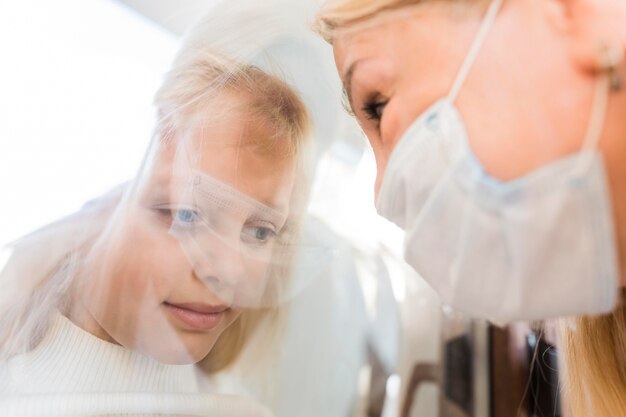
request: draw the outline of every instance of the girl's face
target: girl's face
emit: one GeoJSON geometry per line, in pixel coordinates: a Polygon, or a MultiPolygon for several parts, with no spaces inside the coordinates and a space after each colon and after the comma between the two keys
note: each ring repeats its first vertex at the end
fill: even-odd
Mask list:
{"type": "MultiPolygon", "coordinates": [[[[506,0],[482,47],[456,102],[468,133],[470,146],[490,175],[502,180],[512,180],[581,148],[589,120],[602,42],[626,52],[626,4],[622,1],[592,2],[565,2],[548,0],[535,2],[506,0]]],[[[419,8],[402,15],[390,16],[362,29],[340,35],[334,42],[335,61],[352,108],[373,149],[377,164],[376,194],[380,188],[389,156],[405,130],[431,104],[447,95],[480,25],[485,8],[429,0],[419,8]]],[[[626,142],[626,124],[623,116],[626,109],[626,92],[611,93],[600,149],[606,162],[613,199],[622,263],[626,263],[626,142]]],[[[625,72],[623,64],[619,69],[623,77],[625,72]]]]}
{"type": "Polygon", "coordinates": [[[237,110],[223,112],[224,107],[237,104],[237,97],[228,96],[219,102],[224,116],[207,128],[199,129],[189,138],[177,138],[157,146],[153,163],[144,181],[139,182],[136,199],[128,204],[129,213],[113,221],[116,226],[109,241],[114,243],[98,261],[99,268],[84,304],[86,314],[78,323],[96,335],[167,363],[196,363],[208,354],[220,336],[240,315],[244,307],[253,307],[265,290],[269,264],[276,235],[284,225],[288,213],[295,173],[294,158],[277,158],[256,152],[253,138],[272,140],[272,132],[251,122],[237,110]],[[255,199],[259,207],[271,207],[270,215],[255,206],[255,199]],[[195,160],[192,167],[185,164],[189,157],[195,160]],[[220,193],[210,185],[219,184],[220,193]],[[235,200],[242,194],[244,202],[235,200]]]}

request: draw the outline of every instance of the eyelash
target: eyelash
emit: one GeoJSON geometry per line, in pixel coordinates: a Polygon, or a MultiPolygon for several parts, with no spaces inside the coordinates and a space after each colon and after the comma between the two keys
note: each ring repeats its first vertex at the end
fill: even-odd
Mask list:
{"type": "Polygon", "coordinates": [[[153,207],[153,210],[157,216],[163,220],[168,220],[166,221],[171,222],[172,212],[173,211],[169,208],[164,207],[160,207],[156,206],[158,207],[153,207]]]}
{"type": "Polygon", "coordinates": [[[187,208],[183,208],[175,209],[170,207],[164,206],[156,206],[152,209],[156,212],[157,216],[169,226],[171,225],[175,217],[180,215],[178,213],[185,213],[191,217],[186,216],[185,218],[177,217],[180,224],[190,224],[194,223],[199,219],[199,215],[195,210],[187,208]]]}
{"type": "Polygon", "coordinates": [[[366,101],[362,108],[363,113],[364,112],[367,119],[375,121],[380,124],[383,115],[384,109],[388,101],[386,100],[382,100],[379,98],[374,98],[366,101]],[[378,110],[382,107],[382,110],[378,110]]]}
{"type": "Polygon", "coordinates": [[[246,224],[242,230],[242,239],[248,243],[253,244],[257,246],[263,246],[267,244],[272,239],[276,237],[278,233],[275,226],[271,223],[262,221],[251,224],[246,224]],[[260,231],[267,233],[267,237],[260,237],[255,233],[260,231]],[[249,233],[252,231],[254,233],[249,233]]]}

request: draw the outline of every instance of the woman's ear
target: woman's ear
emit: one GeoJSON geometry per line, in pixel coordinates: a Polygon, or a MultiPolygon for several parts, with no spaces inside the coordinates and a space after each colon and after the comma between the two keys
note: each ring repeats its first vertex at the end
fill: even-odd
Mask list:
{"type": "Polygon", "coordinates": [[[550,24],[564,39],[574,63],[580,70],[590,75],[609,70],[608,66],[617,67],[623,64],[626,57],[626,2],[622,0],[543,0],[544,4],[545,14],[550,24]]]}

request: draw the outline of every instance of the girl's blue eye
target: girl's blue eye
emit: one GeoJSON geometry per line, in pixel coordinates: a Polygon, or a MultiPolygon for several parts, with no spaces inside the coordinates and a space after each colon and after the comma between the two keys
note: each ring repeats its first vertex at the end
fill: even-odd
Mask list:
{"type": "Polygon", "coordinates": [[[259,245],[263,245],[268,243],[272,239],[276,236],[275,230],[272,226],[268,227],[255,225],[249,226],[244,226],[242,233],[242,238],[245,242],[254,244],[259,245]]]}
{"type": "Polygon", "coordinates": [[[264,241],[268,239],[270,236],[272,232],[270,229],[266,228],[257,228],[255,234],[255,238],[260,241],[264,241]]]}
{"type": "Polygon", "coordinates": [[[176,220],[180,222],[187,223],[193,223],[196,219],[196,214],[193,210],[187,209],[180,209],[176,211],[176,220]]]}

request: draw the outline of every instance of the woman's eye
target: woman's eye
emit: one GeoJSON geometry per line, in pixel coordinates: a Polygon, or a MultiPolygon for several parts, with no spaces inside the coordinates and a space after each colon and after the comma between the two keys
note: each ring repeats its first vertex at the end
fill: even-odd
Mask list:
{"type": "Polygon", "coordinates": [[[245,242],[259,245],[263,245],[267,243],[271,240],[276,236],[276,232],[274,227],[270,225],[265,226],[257,225],[249,225],[243,227],[242,234],[242,238],[245,242]]]}
{"type": "Polygon", "coordinates": [[[377,125],[379,125],[384,113],[385,108],[389,100],[380,98],[376,98],[366,102],[363,106],[362,110],[365,115],[366,119],[376,122],[377,125]]]}

